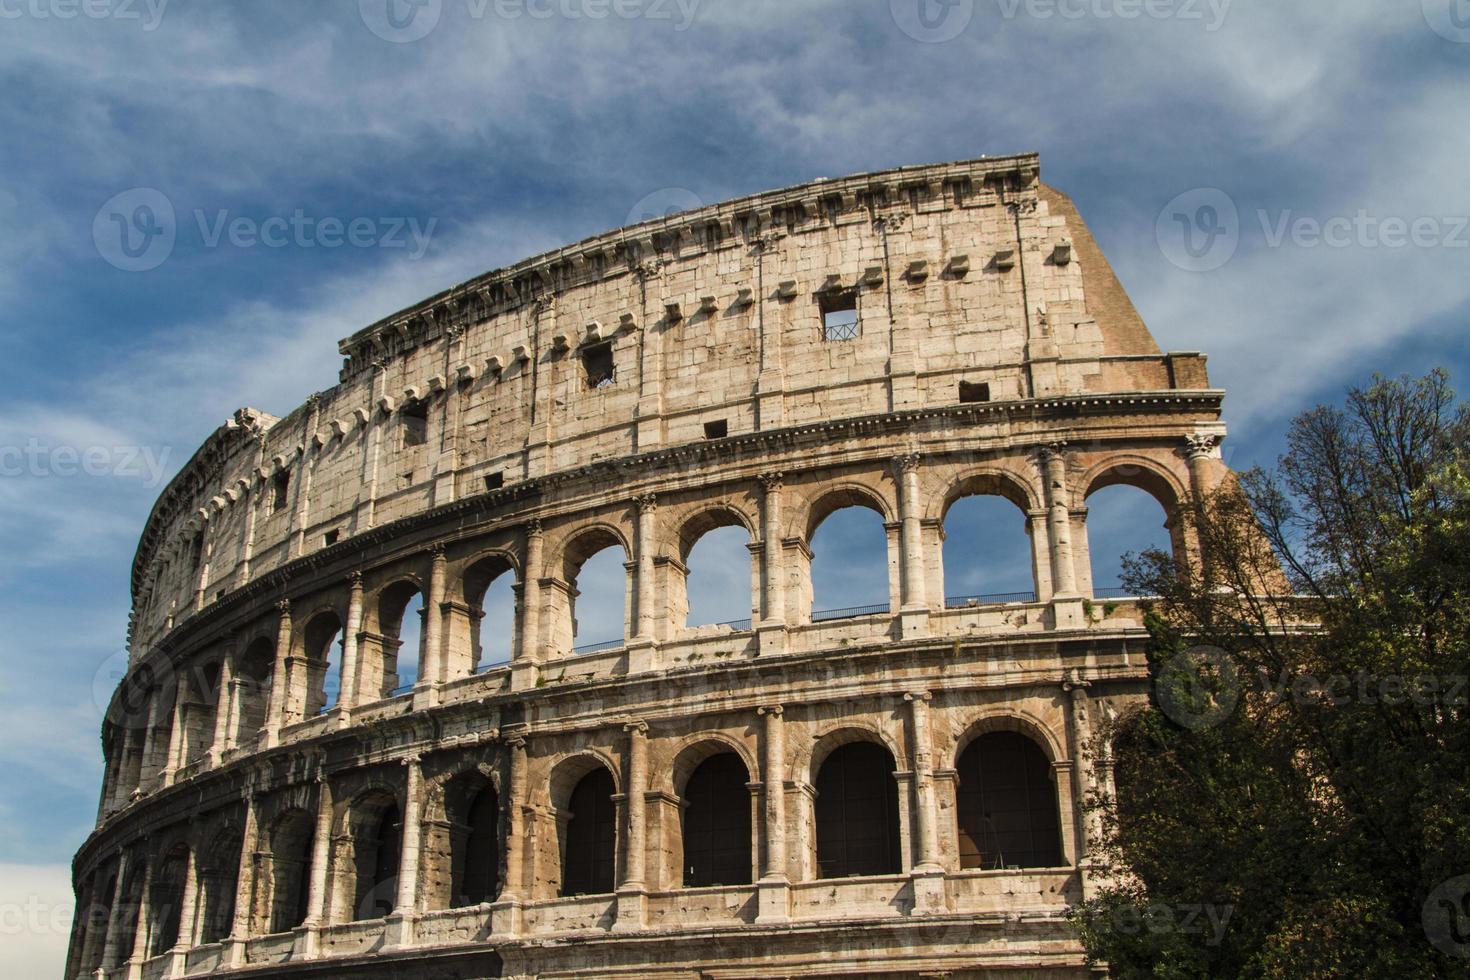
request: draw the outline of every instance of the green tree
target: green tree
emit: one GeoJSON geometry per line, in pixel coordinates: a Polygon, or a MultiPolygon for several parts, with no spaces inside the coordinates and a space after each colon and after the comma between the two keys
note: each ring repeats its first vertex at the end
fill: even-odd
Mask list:
{"type": "Polygon", "coordinates": [[[1404,978],[1470,976],[1470,615],[1470,410],[1457,403],[1446,373],[1418,379],[1384,380],[1350,392],[1343,407],[1318,407],[1295,419],[1277,467],[1244,474],[1180,515],[1197,547],[1197,561],[1148,552],[1129,561],[1126,580],[1141,595],[1159,596],[1149,610],[1151,704],[1103,735],[1114,756],[1116,799],[1095,800],[1104,830],[1098,854],[1113,883],[1075,913],[1088,951],[1119,977],[1404,978]]]}

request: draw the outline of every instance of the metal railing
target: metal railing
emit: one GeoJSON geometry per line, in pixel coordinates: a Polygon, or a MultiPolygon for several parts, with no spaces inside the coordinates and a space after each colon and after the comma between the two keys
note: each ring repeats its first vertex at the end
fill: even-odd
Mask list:
{"type": "Polygon", "coordinates": [[[620,648],[626,645],[626,639],[615,639],[617,640],[606,641],[583,645],[573,647],[573,654],[586,654],[609,651],[620,648]]]}
{"type": "Polygon", "coordinates": [[[816,611],[812,612],[811,621],[816,623],[855,618],[871,615],[886,615],[891,613],[891,607],[887,604],[875,605],[816,611]]]}
{"type": "Polygon", "coordinates": [[[983,605],[994,605],[1012,603],[1028,603],[1035,602],[1037,598],[1035,591],[945,597],[946,608],[952,609],[983,605]]]}

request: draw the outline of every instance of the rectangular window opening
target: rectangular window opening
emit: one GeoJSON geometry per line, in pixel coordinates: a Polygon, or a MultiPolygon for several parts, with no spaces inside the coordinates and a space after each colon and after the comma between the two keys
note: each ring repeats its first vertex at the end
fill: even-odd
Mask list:
{"type": "Polygon", "coordinates": [[[855,290],[840,290],[822,294],[818,299],[823,320],[823,339],[827,342],[853,341],[859,337],[861,332],[857,303],[857,294],[855,290]]]}
{"type": "Polygon", "coordinates": [[[497,472],[487,475],[484,479],[486,492],[493,492],[502,488],[505,482],[503,473],[497,472]]]}
{"type": "Polygon", "coordinates": [[[336,529],[325,532],[324,539],[324,544],[328,547],[335,545],[340,539],[341,531],[336,529]]]}
{"type": "Polygon", "coordinates": [[[279,513],[288,507],[289,496],[290,476],[289,472],[283,470],[272,477],[272,513],[279,513]]]}
{"type": "Polygon", "coordinates": [[[584,348],[582,359],[586,377],[586,382],[588,390],[598,390],[612,386],[615,381],[615,368],[612,343],[603,343],[584,348]]]}
{"type": "Polygon", "coordinates": [[[403,446],[406,448],[426,445],[428,441],[428,401],[419,401],[404,405],[401,414],[403,429],[403,446]]]}
{"type": "Polygon", "coordinates": [[[959,399],[961,404],[984,403],[991,401],[990,387],[988,383],[975,383],[960,381],[959,386],[959,399]]]}
{"type": "Polygon", "coordinates": [[[715,440],[727,437],[729,428],[727,420],[718,420],[705,423],[704,428],[705,436],[707,440],[715,440]]]}

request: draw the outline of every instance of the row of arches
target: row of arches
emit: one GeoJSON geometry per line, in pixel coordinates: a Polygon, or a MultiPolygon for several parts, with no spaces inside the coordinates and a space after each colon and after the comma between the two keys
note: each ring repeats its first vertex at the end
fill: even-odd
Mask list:
{"type": "MultiPolygon", "coordinates": [[[[659,519],[657,505],[637,503],[629,531],[607,520],[518,541],[429,563],[422,558],[400,560],[354,600],[343,590],[291,607],[289,632],[264,624],[237,649],[199,658],[175,683],[135,698],[150,706],[111,732],[104,811],[124,806],[131,792],[236,747],[250,745],[347,703],[349,709],[525,658],[539,660],[624,646],[630,639],[676,640],[681,630],[713,623],[743,631],[758,621],[792,624],[898,610],[901,595],[927,594],[926,607],[1049,598],[1058,557],[1038,491],[1014,478],[991,474],[957,479],[945,490],[934,518],[909,537],[908,521],[894,522],[895,507],[879,489],[859,484],[828,486],[785,518],[780,488],[680,512],[673,521],[659,519]],[[777,535],[794,524],[805,536],[778,539],[777,535]],[[914,588],[913,577],[928,578],[927,588],[914,588]]],[[[1178,505],[1177,484],[1144,467],[1097,470],[1082,497],[1092,510],[1071,513],[1071,562],[1101,556],[1095,568],[1077,578],[1087,591],[1116,576],[1116,552],[1181,544],[1159,533],[1160,521],[1178,505]],[[1099,547],[1088,550],[1084,528],[1095,525],[1099,547]]]]}
{"type": "MultiPolygon", "coordinates": [[[[329,805],[328,822],[298,793],[259,825],[254,841],[242,837],[241,820],[232,818],[195,852],[182,840],[120,872],[127,876],[119,889],[116,869],[96,880],[95,896],[120,902],[87,922],[79,948],[88,972],[118,967],[132,954],[149,958],[187,947],[292,931],[321,915],[321,925],[383,919],[402,910],[404,876],[415,875],[410,898],[416,911],[472,908],[507,897],[512,810],[528,801],[507,800],[493,771],[476,767],[448,775],[423,797],[373,781],[346,800],[329,805]],[[405,814],[418,817],[414,833],[407,832],[405,814]]],[[[957,847],[944,863],[953,870],[1056,869],[1067,865],[1062,833],[1063,801],[1048,750],[1019,730],[989,726],[965,743],[953,760],[954,796],[952,837],[957,847]]],[[[855,729],[837,734],[812,764],[810,831],[815,879],[840,879],[903,874],[900,803],[904,788],[892,750],[876,737],[855,729]]],[[[695,743],[674,763],[678,840],[669,853],[671,887],[704,888],[750,885],[762,876],[762,785],[744,753],[719,740],[695,743]]],[[[553,840],[526,848],[556,854],[554,893],[524,896],[529,899],[609,895],[618,887],[633,832],[619,774],[595,756],[580,753],[554,766],[541,792],[553,840]]]]}

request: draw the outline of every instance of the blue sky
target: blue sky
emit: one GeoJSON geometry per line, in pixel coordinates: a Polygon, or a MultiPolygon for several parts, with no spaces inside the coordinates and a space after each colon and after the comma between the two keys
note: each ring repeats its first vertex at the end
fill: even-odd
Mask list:
{"type": "MultiPolygon", "coordinates": [[[[1072,194],[1163,347],[1208,351],[1214,382],[1230,390],[1228,460],[1237,467],[1272,458],[1291,414],[1369,376],[1448,364],[1464,377],[1470,262],[1469,0],[922,0],[843,0],[620,0],[621,17],[596,0],[429,0],[389,21],[384,0],[89,0],[0,0],[0,391],[0,882],[0,907],[61,908],[67,897],[65,862],[90,828],[100,781],[99,709],[124,641],[129,564],[143,520],[163,480],[238,406],[283,412],[335,381],[337,340],[387,313],[482,271],[664,209],[879,167],[1040,150],[1045,180],[1072,194]],[[160,227],[172,209],[173,247],[122,254],[111,213],[137,230],[160,227]],[[1192,258],[1173,215],[1193,221],[1192,258]]],[[[40,923],[6,939],[16,976],[55,974],[61,929],[40,923]]],[[[1156,515],[1123,502],[1109,550],[1158,532],[1156,515]]],[[[975,591],[1006,591],[1000,571],[974,576],[975,591]]],[[[863,556],[836,546],[828,551],[850,567],[863,556]]]]}

